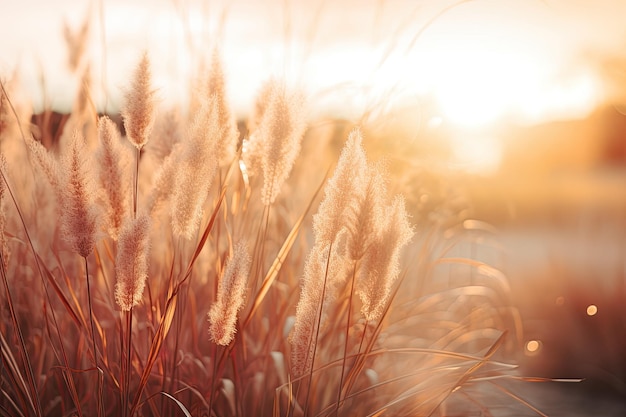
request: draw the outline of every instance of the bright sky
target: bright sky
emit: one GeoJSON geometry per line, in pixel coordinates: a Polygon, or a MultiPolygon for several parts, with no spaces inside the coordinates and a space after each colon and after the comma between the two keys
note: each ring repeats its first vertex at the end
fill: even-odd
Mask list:
{"type": "MultiPolygon", "coordinates": [[[[626,51],[626,1],[620,0],[317,0],[228,0],[214,1],[186,0],[103,0],[90,3],[79,0],[23,0],[4,5],[0,18],[0,73],[6,80],[16,70],[36,105],[42,101],[42,74],[48,101],[57,108],[69,108],[77,83],[67,69],[67,54],[63,38],[63,21],[78,31],[86,15],[92,20],[89,55],[95,80],[101,80],[102,56],[106,56],[106,87],[109,109],[119,106],[121,94],[128,82],[127,77],[145,48],[152,57],[159,94],[164,101],[183,102],[188,84],[201,56],[208,56],[212,46],[218,43],[224,58],[230,97],[239,114],[248,113],[260,84],[274,74],[308,90],[314,108],[342,116],[359,113],[376,103],[418,102],[425,96],[436,103],[445,122],[470,128],[487,125],[505,116],[525,123],[534,123],[553,118],[582,117],[608,95],[597,58],[620,56],[626,51]]],[[[105,103],[101,88],[93,93],[101,110],[105,103]]]]}

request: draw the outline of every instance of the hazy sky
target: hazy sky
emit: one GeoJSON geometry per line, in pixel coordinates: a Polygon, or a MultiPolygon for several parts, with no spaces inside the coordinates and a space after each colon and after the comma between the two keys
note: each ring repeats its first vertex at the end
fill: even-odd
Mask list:
{"type": "MultiPolygon", "coordinates": [[[[341,0],[337,1],[277,0],[190,1],[180,0],[105,0],[91,3],[77,0],[28,0],[9,2],[5,0],[0,15],[0,74],[7,80],[17,69],[21,82],[37,104],[42,100],[42,74],[48,101],[58,108],[69,107],[78,81],[67,69],[67,53],[63,37],[63,21],[77,31],[86,17],[90,22],[89,53],[94,81],[101,87],[102,56],[106,57],[106,87],[109,107],[117,107],[128,76],[143,49],[150,51],[160,94],[164,100],[181,101],[199,61],[218,43],[224,58],[230,95],[240,114],[247,111],[261,82],[274,74],[306,88],[314,105],[335,111],[361,109],[383,97],[390,103],[430,97],[440,105],[445,116],[460,123],[480,123],[511,114],[530,121],[586,112],[607,95],[604,79],[599,74],[599,58],[626,54],[626,0],[476,0],[467,2],[402,0],[341,0]],[[463,3],[439,16],[450,4],[463,3]]],[[[100,89],[93,92],[100,108],[104,97],[100,89]]]]}

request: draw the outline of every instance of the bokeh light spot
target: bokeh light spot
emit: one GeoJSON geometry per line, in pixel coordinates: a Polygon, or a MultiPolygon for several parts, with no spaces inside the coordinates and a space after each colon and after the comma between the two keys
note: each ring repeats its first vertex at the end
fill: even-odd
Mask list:
{"type": "Polygon", "coordinates": [[[525,348],[527,357],[528,356],[533,356],[538,354],[541,348],[541,342],[538,340],[531,340],[526,343],[526,348],[525,348]]]}
{"type": "Polygon", "coordinates": [[[592,304],[587,307],[586,312],[588,316],[592,316],[596,315],[598,311],[598,307],[596,305],[592,304]]]}

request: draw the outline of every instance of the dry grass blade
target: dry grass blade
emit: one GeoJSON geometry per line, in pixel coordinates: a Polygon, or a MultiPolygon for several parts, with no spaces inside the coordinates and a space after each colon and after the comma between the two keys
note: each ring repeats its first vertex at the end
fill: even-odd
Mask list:
{"type": "Polygon", "coordinates": [[[442,258],[435,261],[435,264],[462,264],[470,266],[477,269],[478,272],[490,278],[493,278],[506,293],[510,293],[511,289],[507,279],[501,271],[486,263],[468,258],[442,258]]]}
{"type": "Polygon", "coordinates": [[[191,274],[192,269],[195,262],[203,249],[206,242],[214,224],[216,218],[219,212],[220,208],[225,196],[226,191],[226,187],[223,187],[221,191],[220,195],[215,208],[212,214],[200,240],[197,245],[193,255],[189,263],[187,268],[183,279],[181,283],[187,279],[191,274]]]}
{"type": "Polygon", "coordinates": [[[249,323],[252,317],[255,313],[278,275],[284,261],[297,237],[299,231],[306,216],[310,210],[315,199],[322,188],[325,181],[324,179],[312,197],[306,209],[297,220],[291,230],[280,249],[276,257],[264,278],[262,285],[255,298],[251,309],[243,323],[242,327],[245,328],[249,323]]]}
{"type": "MultiPolygon", "coordinates": [[[[37,415],[41,416],[42,412],[38,390],[32,367],[31,361],[28,353],[21,328],[19,324],[9,286],[4,265],[3,259],[0,263],[0,271],[2,278],[7,300],[6,299],[14,328],[19,340],[20,353],[22,357],[22,360],[28,371],[27,376],[28,381],[26,393],[28,398],[29,404],[37,415]]],[[[18,374],[23,384],[24,381],[20,374],[18,374]]],[[[5,343],[4,336],[2,336],[3,346],[5,343]]]]}
{"type": "Polygon", "coordinates": [[[159,393],[161,394],[175,402],[176,404],[184,414],[188,417],[192,417],[188,410],[186,408],[180,401],[170,394],[162,391],[159,393]]]}
{"type": "MultiPolygon", "coordinates": [[[[42,270],[60,300],[68,313],[78,328],[85,324],[85,320],[83,316],[82,318],[82,313],[79,309],[80,319],[74,310],[69,301],[59,286],[51,272],[46,268],[41,258],[37,253],[36,255],[39,262],[43,265],[42,270]]],[[[79,303],[78,302],[72,290],[71,292],[72,297],[75,304],[79,303]]]]}
{"type": "Polygon", "coordinates": [[[481,359],[464,372],[460,379],[454,384],[447,394],[443,397],[441,401],[436,404],[428,415],[429,416],[433,415],[435,412],[447,398],[450,394],[465,384],[472,375],[480,368],[486,364],[489,360],[503,344],[507,333],[505,330],[496,341],[492,345],[481,359]]]}
{"type": "MultiPolygon", "coordinates": [[[[9,395],[10,394],[3,389],[0,391],[2,395],[13,408],[13,410],[16,414],[14,415],[22,417],[24,416],[19,407],[15,403],[14,399],[9,395]]],[[[0,411],[1,411],[0,415],[5,415],[9,416],[12,415],[9,411],[8,409],[3,406],[0,406],[0,411]]]]}
{"type": "Polygon", "coordinates": [[[460,386],[464,384],[473,373],[477,371],[480,367],[484,366],[495,353],[503,344],[508,333],[507,331],[504,331],[496,341],[492,345],[484,356],[479,362],[475,364],[469,369],[465,373],[456,386],[460,386]]]}
{"type": "Polygon", "coordinates": [[[492,382],[491,384],[501,391],[521,404],[525,406],[542,417],[548,417],[547,415],[522,398],[515,394],[509,390],[499,385],[492,382]]]}
{"type": "MultiPolygon", "coordinates": [[[[36,411],[36,407],[33,401],[33,394],[31,394],[31,386],[33,377],[30,362],[26,362],[30,372],[27,376],[28,382],[25,381],[21,371],[22,367],[18,365],[17,361],[12,353],[3,333],[0,332],[0,337],[3,369],[5,365],[12,383],[8,385],[14,388],[13,391],[22,406],[19,406],[13,402],[15,410],[26,409],[28,408],[36,411]]],[[[27,355],[23,341],[20,336],[20,352],[22,356],[27,355]]],[[[16,327],[16,331],[21,336],[21,330],[16,327]]],[[[10,398],[11,396],[9,392],[5,394],[10,398]]],[[[5,392],[4,387],[1,391],[5,392]]]]}

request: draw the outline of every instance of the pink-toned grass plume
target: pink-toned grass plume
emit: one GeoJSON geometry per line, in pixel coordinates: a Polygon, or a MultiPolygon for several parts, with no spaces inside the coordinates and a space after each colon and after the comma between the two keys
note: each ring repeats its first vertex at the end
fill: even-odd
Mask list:
{"type": "Polygon", "coordinates": [[[302,139],[306,128],[303,109],[303,98],[298,94],[287,94],[283,86],[275,84],[266,111],[253,140],[257,140],[261,157],[261,167],[263,175],[262,201],[264,205],[270,205],[275,201],[284,183],[289,176],[296,159],[300,151],[302,139]]]}
{"type": "Polygon", "coordinates": [[[219,157],[220,163],[230,163],[234,157],[239,134],[237,128],[236,122],[231,112],[226,93],[226,82],[221,59],[216,49],[213,53],[209,74],[208,83],[208,90],[209,96],[215,96],[219,124],[220,128],[218,136],[212,140],[217,140],[217,150],[219,157]]]}
{"type": "Polygon", "coordinates": [[[233,252],[225,267],[223,275],[219,282],[217,292],[216,300],[208,312],[209,330],[210,340],[219,345],[226,346],[230,344],[234,338],[236,331],[237,316],[244,304],[251,263],[251,259],[246,244],[241,242],[234,247],[233,252]]]}
{"type": "Polygon", "coordinates": [[[70,148],[63,158],[63,186],[60,203],[61,220],[61,230],[63,238],[70,244],[72,250],[86,258],[92,251],[95,245],[99,224],[99,214],[98,207],[95,202],[95,187],[90,176],[92,172],[88,170],[88,159],[83,137],[78,131],[74,131],[70,148]]]}
{"type": "Polygon", "coordinates": [[[362,302],[361,312],[366,319],[371,322],[378,320],[381,316],[389,299],[392,287],[399,275],[399,260],[402,248],[409,243],[414,233],[413,229],[410,224],[403,197],[397,196],[389,206],[384,209],[384,215],[381,220],[383,224],[376,236],[374,241],[369,245],[363,258],[357,292],[362,302]]]}
{"type": "Polygon", "coordinates": [[[148,215],[143,214],[134,219],[128,219],[125,223],[121,231],[119,238],[115,269],[116,273],[116,278],[115,297],[118,304],[123,311],[129,311],[141,301],[148,273],[150,244],[150,232],[151,222],[148,215]]]}
{"type": "Polygon", "coordinates": [[[130,162],[130,156],[122,144],[117,127],[106,115],[99,119],[98,129],[100,142],[96,155],[99,163],[99,183],[103,196],[106,213],[104,221],[109,234],[113,239],[117,240],[124,218],[130,215],[130,183],[128,179],[132,177],[129,170],[130,162]]]}
{"type": "Polygon", "coordinates": [[[313,219],[313,225],[316,242],[328,244],[334,241],[342,228],[346,227],[347,211],[354,207],[357,201],[363,194],[367,183],[365,179],[367,171],[367,160],[362,144],[362,137],[359,130],[355,129],[350,133],[347,141],[342,151],[333,175],[329,180],[324,189],[324,197],[313,219]]]}
{"type": "Polygon", "coordinates": [[[191,125],[186,139],[183,143],[181,152],[177,154],[178,158],[172,191],[171,206],[171,213],[172,229],[174,236],[191,239],[199,227],[204,210],[204,206],[216,172],[218,167],[217,146],[215,139],[220,134],[218,102],[215,96],[202,105],[191,125]]]}
{"type": "Polygon", "coordinates": [[[327,316],[325,312],[328,306],[336,297],[338,286],[345,281],[346,273],[346,264],[340,256],[337,250],[329,245],[324,246],[314,246],[308,256],[305,262],[300,298],[296,308],[296,316],[293,331],[290,337],[292,349],[292,371],[295,377],[300,376],[310,370],[314,360],[313,354],[317,342],[316,337],[317,329],[325,320],[327,316]]]}
{"type": "Polygon", "coordinates": [[[127,136],[129,140],[137,149],[141,149],[148,141],[155,121],[155,93],[152,89],[150,62],[147,54],[144,54],[135,70],[131,86],[125,97],[124,105],[121,112],[123,117],[127,136]]]}

